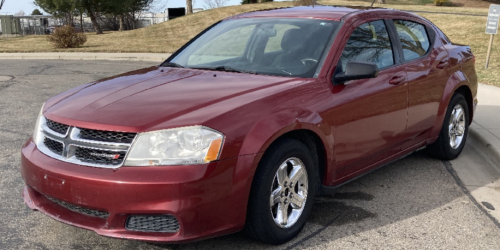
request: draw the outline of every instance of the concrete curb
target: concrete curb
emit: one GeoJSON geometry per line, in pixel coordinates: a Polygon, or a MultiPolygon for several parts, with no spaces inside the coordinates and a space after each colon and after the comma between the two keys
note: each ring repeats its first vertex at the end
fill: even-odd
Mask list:
{"type": "Polygon", "coordinates": [[[500,140],[499,140],[487,130],[481,128],[476,124],[470,127],[469,133],[470,137],[468,141],[475,147],[481,151],[488,159],[496,163],[492,165],[497,166],[496,170],[500,172],[500,140]]]}
{"type": "Polygon", "coordinates": [[[160,53],[81,53],[63,52],[58,53],[0,53],[0,60],[98,60],[121,61],[137,61],[158,62],[162,62],[166,60],[171,54],[167,53],[166,54],[160,53]]]}

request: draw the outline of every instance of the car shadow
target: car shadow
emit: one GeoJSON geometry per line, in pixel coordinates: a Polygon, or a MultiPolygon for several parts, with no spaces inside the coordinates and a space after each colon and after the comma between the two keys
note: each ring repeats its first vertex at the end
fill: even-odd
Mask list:
{"type": "Polygon", "coordinates": [[[226,236],[196,242],[177,245],[165,244],[150,244],[157,247],[169,249],[204,249],[208,248],[221,249],[283,249],[302,248],[305,244],[309,247],[318,246],[326,241],[332,241],[362,232],[378,228],[419,215],[438,208],[446,208],[448,203],[464,195],[451,176],[442,161],[429,158],[424,152],[417,152],[408,157],[395,162],[343,186],[338,189],[338,193],[332,197],[319,197],[315,199],[315,203],[308,221],[301,234],[295,239],[281,246],[273,246],[255,242],[248,238],[241,232],[226,236]]]}

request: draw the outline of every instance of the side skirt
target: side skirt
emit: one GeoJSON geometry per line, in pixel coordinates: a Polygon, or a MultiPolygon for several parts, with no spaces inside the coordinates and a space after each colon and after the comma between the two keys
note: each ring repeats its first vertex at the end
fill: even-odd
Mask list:
{"type": "Polygon", "coordinates": [[[356,172],[337,181],[342,182],[339,184],[334,186],[330,186],[322,185],[318,196],[334,196],[338,188],[344,185],[354,181],[381,168],[399,160],[408,156],[418,151],[422,150],[426,148],[426,141],[424,141],[399,153],[389,157],[371,165],[356,172]],[[342,181],[346,179],[346,181],[342,181]]]}

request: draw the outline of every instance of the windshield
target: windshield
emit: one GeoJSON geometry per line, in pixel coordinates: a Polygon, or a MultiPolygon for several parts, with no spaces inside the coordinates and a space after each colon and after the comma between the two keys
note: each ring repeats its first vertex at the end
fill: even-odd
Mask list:
{"type": "Polygon", "coordinates": [[[316,73],[327,48],[332,40],[332,35],[340,23],[336,21],[296,18],[240,18],[221,22],[203,34],[162,66],[228,71],[266,75],[289,76],[309,78],[315,77],[316,73]]]}

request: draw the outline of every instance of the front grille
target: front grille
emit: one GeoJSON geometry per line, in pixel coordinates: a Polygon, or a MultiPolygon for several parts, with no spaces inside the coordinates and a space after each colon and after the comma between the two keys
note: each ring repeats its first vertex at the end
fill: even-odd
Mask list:
{"type": "Polygon", "coordinates": [[[94,167],[115,169],[119,168],[123,165],[125,157],[131,147],[132,142],[137,134],[135,133],[121,132],[103,131],[88,129],[82,129],[72,126],[66,125],[53,121],[51,121],[43,117],[39,129],[42,136],[37,137],[36,145],[39,150],[46,155],[61,161],[79,165],[94,167]]]}
{"type": "Polygon", "coordinates": [[[107,142],[126,143],[132,143],[136,135],[136,133],[117,132],[111,131],[105,131],[86,129],[80,129],[80,138],[88,140],[101,141],[107,142]]]}
{"type": "Polygon", "coordinates": [[[63,147],[63,143],[53,140],[49,138],[45,137],[43,142],[46,147],[51,151],[59,155],[62,155],[64,146],[63,147]]]}
{"type": "Polygon", "coordinates": [[[64,135],[66,134],[69,128],[69,126],[46,119],[46,123],[47,127],[48,127],[53,131],[58,133],[64,135]]]}
{"type": "Polygon", "coordinates": [[[121,165],[127,152],[118,152],[108,151],[102,150],[77,147],[75,152],[75,156],[78,160],[89,163],[93,164],[108,165],[121,165]]]}
{"type": "Polygon", "coordinates": [[[136,215],[132,216],[129,216],[126,223],[126,229],[131,231],[152,232],[158,232],[173,233],[179,231],[180,226],[178,220],[172,215],[136,215]]]}
{"type": "Polygon", "coordinates": [[[55,203],[69,210],[82,214],[89,216],[107,219],[109,215],[107,212],[91,209],[85,208],[71,204],[67,203],[63,201],[59,200],[46,196],[46,198],[55,203]]]}

